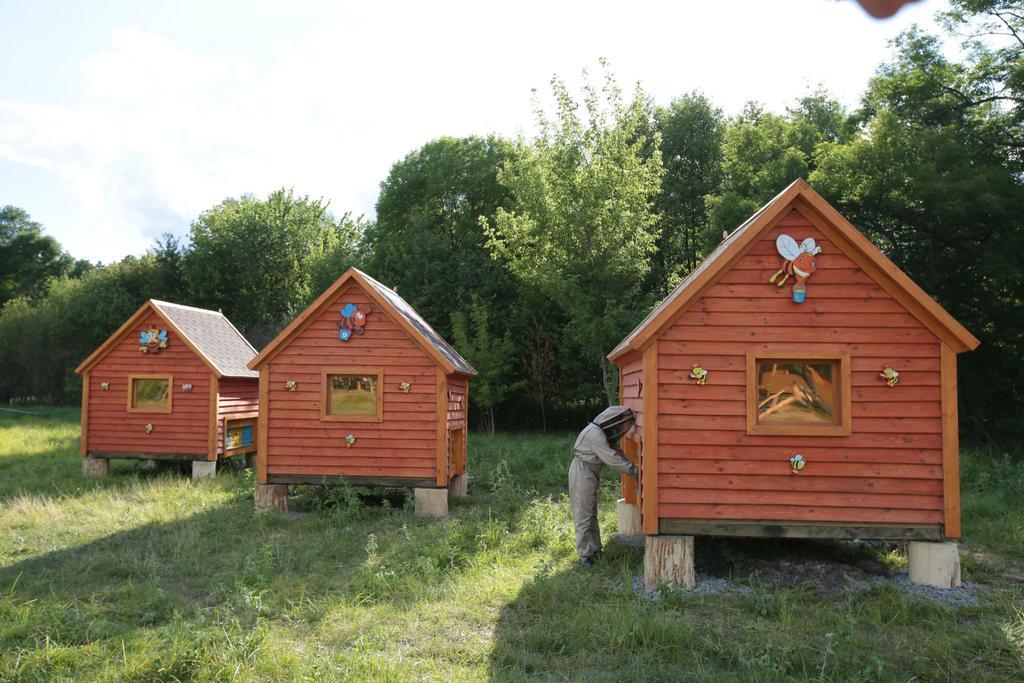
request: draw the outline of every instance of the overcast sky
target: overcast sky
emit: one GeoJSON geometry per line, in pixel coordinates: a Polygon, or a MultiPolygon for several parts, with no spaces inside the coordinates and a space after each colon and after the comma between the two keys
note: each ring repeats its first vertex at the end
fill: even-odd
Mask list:
{"type": "Polygon", "coordinates": [[[0,0],[0,202],[25,208],[76,257],[107,262],[145,251],[163,231],[184,236],[193,217],[225,198],[246,193],[262,195],[282,186],[331,201],[332,211],[372,215],[378,190],[392,163],[429,140],[445,135],[531,134],[530,89],[546,90],[552,73],[578,83],[579,72],[605,55],[626,91],[638,79],[659,104],[698,88],[731,115],[752,99],[777,111],[820,82],[847,104],[855,104],[876,67],[892,53],[886,42],[914,22],[929,26],[943,2],[927,0],[906,7],[892,20],[874,21],[851,0],[787,0],[640,2],[428,2],[182,1],[31,2],[0,0]]]}

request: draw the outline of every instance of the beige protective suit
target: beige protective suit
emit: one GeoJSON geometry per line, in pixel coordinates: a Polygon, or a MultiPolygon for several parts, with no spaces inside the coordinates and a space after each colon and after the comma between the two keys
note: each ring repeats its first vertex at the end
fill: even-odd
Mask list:
{"type": "Polygon", "coordinates": [[[636,466],[625,458],[621,450],[611,446],[604,430],[599,426],[607,423],[607,417],[632,419],[632,411],[622,406],[613,406],[603,412],[580,433],[573,448],[574,457],[569,470],[569,490],[572,506],[577,552],[581,559],[591,558],[602,549],[598,520],[597,496],[600,469],[606,465],[622,473],[636,477],[636,466]]]}

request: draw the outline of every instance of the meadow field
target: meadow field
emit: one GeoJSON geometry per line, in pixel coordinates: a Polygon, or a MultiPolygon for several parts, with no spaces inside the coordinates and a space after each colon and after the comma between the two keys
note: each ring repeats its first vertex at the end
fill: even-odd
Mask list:
{"type": "MultiPolygon", "coordinates": [[[[85,480],[80,474],[78,410],[40,407],[43,417],[0,413],[0,680],[205,681],[209,680],[302,681],[524,680],[649,681],[665,680],[1024,681],[1024,455],[968,450],[963,455],[963,589],[948,595],[910,589],[904,578],[906,555],[899,545],[698,539],[696,549],[703,590],[645,596],[633,587],[643,559],[634,543],[612,541],[595,569],[580,569],[575,564],[565,483],[572,435],[470,435],[470,496],[453,501],[447,520],[420,520],[400,492],[307,488],[293,495],[292,508],[307,515],[254,517],[251,470],[226,466],[216,479],[194,484],[175,467],[144,472],[136,462],[113,461],[109,477],[85,480]]],[[[602,525],[607,543],[613,531],[617,483],[609,472],[602,494],[602,525]]]]}

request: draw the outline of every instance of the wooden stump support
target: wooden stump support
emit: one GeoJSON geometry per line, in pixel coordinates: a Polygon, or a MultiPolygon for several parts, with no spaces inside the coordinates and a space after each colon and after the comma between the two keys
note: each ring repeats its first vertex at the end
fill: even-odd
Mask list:
{"type": "Polygon", "coordinates": [[[660,584],[664,584],[671,588],[693,588],[696,584],[694,564],[694,537],[688,536],[658,535],[660,536],[647,535],[646,540],[644,562],[644,580],[645,590],[652,591],[660,584]]]}
{"type": "Polygon", "coordinates": [[[618,499],[617,506],[617,527],[619,535],[628,536],[638,536],[643,535],[639,505],[634,502],[627,502],[627,498],[618,499]]]}
{"type": "Polygon", "coordinates": [[[957,543],[947,542],[941,543],[929,542],[909,542],[908,547],[908,566],[911,583],[949,589],[958,587],[961,582],[960,561],[957,543]]]}
{"type": "Polygon", "coordinates": [[[448,488],[414,488],[415,506],[415,516],[419,517],[442,518],[447,516],[448,512],[448,488]]]}
{"type": "Polygon", "coordinates": [[[256,484],[254,492],[255,514],[264,514],[272,512],[288,513],[287,497],[288,493],[288,484],[256,484]]]}

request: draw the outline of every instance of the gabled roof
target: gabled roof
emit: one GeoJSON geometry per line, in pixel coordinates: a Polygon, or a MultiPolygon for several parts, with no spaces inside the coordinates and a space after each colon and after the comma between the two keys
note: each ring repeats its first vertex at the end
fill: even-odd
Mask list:
{"type": "Polygon", "coordinates": [[[258,377],[258,373],[248,369],[247,364],[257,352],[224,315],[218,311],[202,309],[151,299],[139,309],[83,362],[74,370],[80,374],[89,369],[107,354],[126,332],[137,325],[151,312],[159,316],[168,326],[204,363],[216,377],[258,377]]]}
{"type": "Polygon", "coordinates": [[[684,312],[732,265],[747,253],[776,222],[795,207],[831,239],[839,248],[935,335],[957,352],[973,350],[981,343],[879,250],[803,179],[797,179],[735,230],[656,307],[608,356],[613,361],[629,352],[642,350],[680,315],[684,312]]]}
{"type": "Polygon", "coordinates": [[[473,375],[478,374],[467,361],[418,314],[407,302],[394,291],[356,268],[351,267],[326,290],[254,358],[249,362],[248,367],[255,369],[272,358],[324,308],[329,305],[337,293],[348,284],[353,281],[360,285],[379,307],[395,318],[398,323],[446,372],[473,375]]]}

